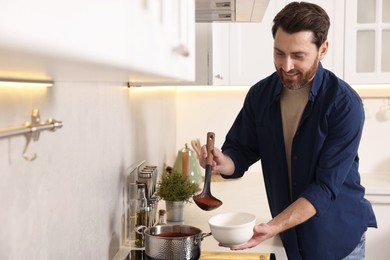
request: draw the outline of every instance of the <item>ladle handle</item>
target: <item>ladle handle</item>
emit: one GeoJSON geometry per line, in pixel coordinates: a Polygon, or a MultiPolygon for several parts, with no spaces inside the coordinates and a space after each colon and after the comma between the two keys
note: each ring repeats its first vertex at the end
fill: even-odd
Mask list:
{"type": "Polygon", "coordinates": [[[206,144],[207,154],[205,170],[205,180],[203,189],[203,193],[208,195],[211,196],[211,191],[210,187],[212,171],[212,166],[213,156],[212,151],[214,148],[215,133],[211,132],[208,132],[207,135],[207,139],[206,144]]]}
{"type": "Polygon", "coordinates": [[[215,133],[211,132],[208,132],[207,135],[207,144],[206,142],[207,153],[206,164],[211,165],[212,165],[213,157],[212,151],[214,148],[215,133]]]}

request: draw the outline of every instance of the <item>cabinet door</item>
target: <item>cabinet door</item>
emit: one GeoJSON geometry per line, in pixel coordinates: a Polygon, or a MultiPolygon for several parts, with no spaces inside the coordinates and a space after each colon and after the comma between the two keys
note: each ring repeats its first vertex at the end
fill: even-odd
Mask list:
{"type": "Polygon", "coordinates": [[[150,62],[156,64],[156,63],[161,65],[160,69],[166,74],[174,78],[192,81],[195,80],[195,8],[194,1],[178,0],[170,0],[168,1],[148,1],[152,4],[160,3],[162,6],[162,14],[160,22],[162,30],[158,30],[162,33],[155,43],[155,49],[159,51],[159,45],[164,44],[167,46],[161,51],[160,63],[156,57],[150,57],[150,62]]]}
{"type": "Polygon", "coordinates": [[[390,254],[389,240],[390,242],[390,222],[388,221],[388,217],[390,214],[390,195],[380,195],[370,194],[372,195],[367,195],[367,199],[372,202],[374,212],[376,216],[378,227],[377,229],[369,228],[366,233],[366,259],[387,259],[390,254]]]}
{"type": "Polygon", "coordinates": [[[273,39],[271,31],[273,17],[276,13],[276,1],[270,1],[264,16],[262,22],[258,23],[214,23],[212,27],[212,52],[210,78],[210,83],[214,85],[252,85],[274,71],[273,56],[273,39]]]}
{"type": "Polygon", "coordinates": [[[109,78],[119,81],[135,81],[172,79],[179,80],[193,80],[195,71],[194,41],[195,27],[195,9],[194,0],[169,0],[165,1],[125,0],[111,1],[107,0],[63,1],[37,0],[33,1],[23,0],[14,0],[2,5],[0,9],[0,53],[2,57],[0,61],[0,77],[11,77],[5,72],[11,64],[14,71],[23,70],[24,74],[39,73],[47,74],[56,80],[73,80],[77,78],[92,80],[109,78]],[[77,65],[80,69],[74,69],[77,65]]]}
{"type": "Polygon", "coordinates": [[[129,22],[125,27],[127,34],[123,37],[126,45],[123,47],[126,59],[123,62],[133,68],[147,74],[147,77],[130,77],[129,81],[136,82],[156,81],[160,82],[176,80],[187,80],[192,81],[195,77],[195,6],[194,1],[182,0],[152,1],[138,0],[132,2],[127,14],[129,22]],[[148,75],[156,75],[157,79],[149,77],[148,75]]]}
{"type": "MultiPolygon", "coordinates": [[[[278,0],[280,1],[270,1],[263,19],[261,23],[231,23],[227,24],[221,23],[213,25],[212,30],[213,39],[212,44],[212,69],[210,73],[211,84],[218,85],[252,85],[275,71],[273,59],[273,39],[271,31],[274,16],[290,1],[278,0]]],[[[325,58],[322,62],[324,67],[331,70],[342,77],[343,37],[336,37],[344,32],[336,30],[336,24],[343,20],[342,13],[336,12],[335,3],[340,1],[318,0],[311,1],[323,7],[327,12],[331,20],[331,27],[329,31],[328,37],[330,44],[329,50],[325,58]]]]}
{"type": "Polygon", "coordinates": [[[369,83],[390,83],[390,2],[385,0],[346,0],[345,24],[345,79],[350,83],[360,84],[369,83]]]}

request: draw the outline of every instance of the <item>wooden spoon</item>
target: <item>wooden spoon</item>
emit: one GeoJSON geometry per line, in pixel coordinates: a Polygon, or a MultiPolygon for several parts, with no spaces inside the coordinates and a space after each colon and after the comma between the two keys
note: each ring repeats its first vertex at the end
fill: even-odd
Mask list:
{"type": "Polygon", "coordinates": [[[191,143],[192,147],[194,150],[196,154],[198,159],[199,159],[201,152],[201,144],[199,140],[200,139],[195,139],[197,140],[192,140],[191,143]]]}

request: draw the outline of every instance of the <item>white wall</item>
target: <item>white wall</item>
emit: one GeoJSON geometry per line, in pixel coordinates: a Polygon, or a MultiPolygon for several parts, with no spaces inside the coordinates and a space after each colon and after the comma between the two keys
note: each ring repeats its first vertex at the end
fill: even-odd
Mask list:
{"type": "Polygon", "coordinates": [[[365,106],[366,120],[359,152],[361,169],[361,173],[364,174],[381,173],[390,174],[390,120],[382,121],[378,116],[378,112],[382,106],[389,104],[389,98],[385,99],[364,99],[363,101],[365,106]]]}
{"type": "Polygon", "coordinates": [[[63,121],[64,127],[54,132],[45,131],[41,133],[39,141],[32,143],[29,152],[38,152],[38,158],[32,162],[25,161],[21,156],[25,141],[24,136],[0,139],[0,259],[64,259],[80,260],[91,259],[111,259],[119,249],[121,237],[122,189],[128,167],[133,167],[143,160],[147,160],[148,164],[161,166],[163,160],[169,153],[172,157],[175,152],[175,134],[173,93],[167,92],[133,92],[120,85],[105,83],[60,83],[45,91],[22,89],[0,89],[0,129],[22,125],[25,121],[30,121],[31,110],[38,107],[41,111],[41,120],[45,121],[50,117],[63,121]]]}

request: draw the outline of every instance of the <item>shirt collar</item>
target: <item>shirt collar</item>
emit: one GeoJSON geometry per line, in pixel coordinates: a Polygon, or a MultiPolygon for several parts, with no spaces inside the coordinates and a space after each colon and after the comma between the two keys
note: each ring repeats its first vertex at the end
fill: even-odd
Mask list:
{"type": "Polygon", "coordinates": [[[317,95],[321,87],[323,80],[324,70],[321,62],[319,62],[315,77],[314,77],[311,88],[309,96],[309,100],[313,101],[317,95]]]}

